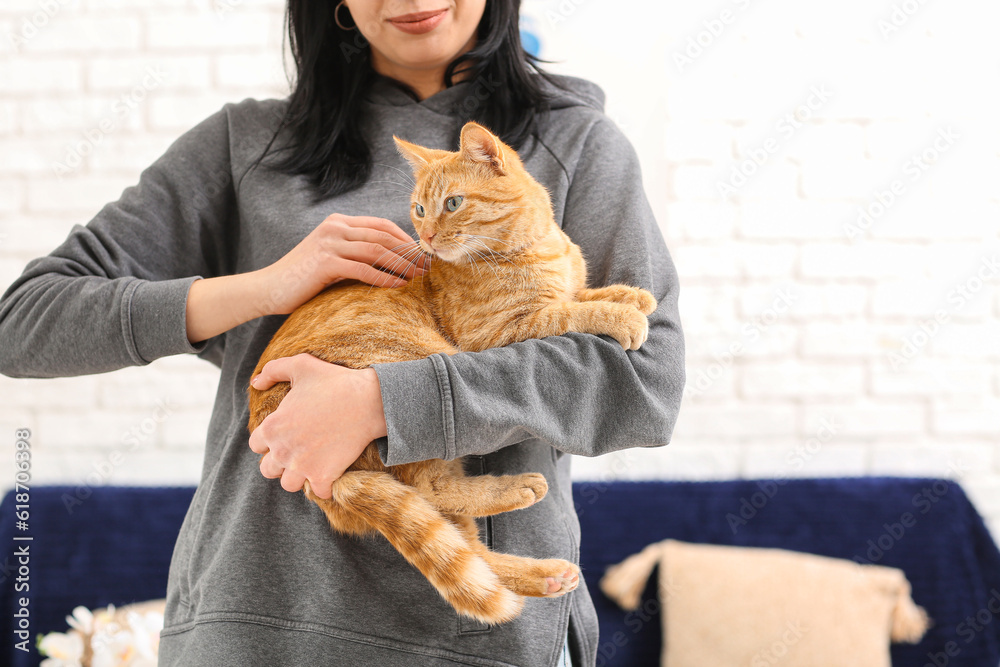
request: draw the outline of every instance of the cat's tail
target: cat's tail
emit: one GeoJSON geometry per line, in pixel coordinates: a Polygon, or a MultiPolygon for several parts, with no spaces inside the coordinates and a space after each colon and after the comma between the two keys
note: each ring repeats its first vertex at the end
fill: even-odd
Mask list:
{"type": "Polygon", "coordinates": [[[386,472],[352,470],[347,472],[334,483],[332,501],[324,501],[309,494],[324,510],[334,528],[339,529],[338,520],[344,510],[377,530],[413,565],[422,573],[449,604],[462,614],[488,624],[502,623],[517,617],[523,606],[523,598],[506,588],[484,559],[478,555],[459,529],[435,508],[412,487],[405,485],[386,472]]]}

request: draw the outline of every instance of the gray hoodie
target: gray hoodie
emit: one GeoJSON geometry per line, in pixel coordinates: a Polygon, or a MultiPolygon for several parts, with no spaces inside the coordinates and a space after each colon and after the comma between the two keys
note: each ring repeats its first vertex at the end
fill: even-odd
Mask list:
{"type": "MultiPolygon", "coordinates": [[[[186,339],[185,304],[189,285],[197,278],[253,271],[278,260],[330,213],[386,217],[412,235],[406,165],[393,146],[392,134],[422,145],[455,151],[461,123],[491,82],[464,81],[420,103],[382,79],[368,92],[364,110],[375,167],[367,185],[315,205],[306,179],[250,167],[270,138],[287,102],[250,100],[226,106],[182,136],[128,189],[48,256],[32,261],[0,301],[0,371],[11,376],[53,377],[104,372],[174,354],[194,353],[222,368],[201,479],[172,556],[160,664],[177,666],[330,665],[414,667],[456,665],[540,667],[555,665],[568,630],[575,665],[595,665],[598,620],[585,586],[559,599],[530,599],[516,621],[490,628],[459,616],[381,536],[362,539],[335,534],[316,505],[260,475],[257,456],[248,448],[246,388],[256,361],[284,317],[264,316],[195,346],[186,339]]],[[[377,366],[389,434],[378,444],[385,464],[463,457],[471,474],[542,472],[551,490],[537,505],[480,521],[484,539],[495,551],[578,561],[580,532],[571,494],[569,454],[594,456],[629,447],[663,445],[669,441],[684,384],[683,341],[677,313],[677,276],[642,188],[639,164],[630,143],[604,115],[601,89],[580,79],[566,78],[540,137],[521,150],[527,169],[551,192],[556,218],[587,258],[591,287],[621,281],[651,290],[659,301],[645,346],[628,354],[610,337],[574,334],[527,341],[496,349],[377,366]]]]}

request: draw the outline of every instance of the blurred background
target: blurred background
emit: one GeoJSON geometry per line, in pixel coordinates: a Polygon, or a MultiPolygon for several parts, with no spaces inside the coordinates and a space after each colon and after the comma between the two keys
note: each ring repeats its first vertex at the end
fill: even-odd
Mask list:
{"type": "MultiPolygon", "coordinates": [[[[592,79],[607,93],[607,111],[634,144],[643,164],[646,191],[680,272],[682,321],[686,333],[688,386],[671,446],[574,461],[578,480],[784,478],[794,476],[914,475],[959,480],[1000,537],[1000,136],[996,80],[1000,63],[995,37],[1000,5],[985,2],[929,3],[924,0],[850,0],[832,5],[786,1],[722,0],[706,3],[653,3],[627,0],[524,0],[522,29],[551,71],[592,79]]],[[[4,0],[0,14],[0,287],[9,286],[29,260],[56,247],[74,224],[85,224],[184,132],[227,102],[288,95],[282,59],[282,3],[278,0],[4,0]]],[[[0,460],[13,462],[14,429],[31,428],[35,484],[194,484],[199,478],[205,431],[219,373],[195,357],[175,357],[99,376],[52,380],[0,380],[0,460]]],[[[13,485],[13,464],[0,487],[13,485]]]]}

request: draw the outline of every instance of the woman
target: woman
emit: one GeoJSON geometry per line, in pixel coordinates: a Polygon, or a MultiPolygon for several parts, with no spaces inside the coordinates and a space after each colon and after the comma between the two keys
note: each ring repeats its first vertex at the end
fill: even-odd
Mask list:
{"type": "MultiPolygon", "coordinates": [[[[684,380],[675,272],[644,195],[635,151],[602,113],[602,92],[587,81],[540,75],[520,47],[515,0],[290,0],[287,18],[299,75],[290,99],[230,104],[184,135],[123,194],[48,256],[31,262],[0,303],[0,371],[15,376],[52,376],[102,372],[178,353],[195,353],[221,367],[221,381],[209,430],[203,475],[173,552],[160,660],[162,665],[563,665],[594,665],[597,646],[596,617],[585,587],[559,599],[530,599],[518,620],[490,628],[459,617],[384,540],[347,538],[328,530],[323,514],[298,491],[307,479],[320,496],[374,438],[386,464],[465,456],[472,472],[544,472],[550,494],[532,507],[485,520],[485,538],[497,551],[578,560],[579,529],[572,503],[568,453],[592,456],[631,446],[666,444],[673,426],[684,380]],[[248,440],[246,386],[259,355],[285,315],[330,283],[349,277],[387,287],[403,281],[382,269],[397,259],[391,249],[409,240],[407,166],[392,144],[393,133],[421,145],[454,150],[461,125],[472,118],[487,125],[520,151],[530,172],[550,190],[558,219],[588,258],[591,285],[624,282],[650,289],[659,301],[644,348],[627,354],[610,338],[576,334],[527,341],[499,349],[349,370],[303,355],[270,363],[253,383],[260,388],[289,379],[293,390],[248,440]]],[[[422,268],[408,264],[403,279],[421,275],[422,268]]]]}

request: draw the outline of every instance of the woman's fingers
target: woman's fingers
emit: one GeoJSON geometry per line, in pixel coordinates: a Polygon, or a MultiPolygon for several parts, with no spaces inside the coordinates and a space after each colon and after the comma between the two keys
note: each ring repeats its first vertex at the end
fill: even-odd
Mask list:
{"type": "Polygon", "coordinates": [[[344,259],[341,264],[340,271],[344,278],[359,280],[368,284],[380,287],[400,287],[407,284],[407,281],[392,274],[380,270],[364,262],[344,259]]]}
{"type": "Polygon", "coordinates": [[[357,229],[370,229],[380,231],[394,237],[398,242],[405,243],[412,243],[413,239],[395,223],[388,219],[368,216],[358,216],[346,217],[345,215],[344,219],[348,226],[357,229]]]}
{"type": "Polygon", "coordinates": [[[412,278],[425,272],[422,259],[424,255],[415,241],[404,235],[404,241],[383,230],[357,227],[348,229],[345,233],[344,258],[361,262],[392,273],[412,278]]]}
{"type": "Polygon", "coordinates": [[[249,439],[249,446],[252,451],[258,454],[263,455],[268,453],[269,448],[259,428],[251,432],[249,439]]]}
{"type": "Polygon", "coordinates": [[[409,279],[422,275],[430,267],[415,241],[394,223],[382,218],[334,214],[327,217],[298,244],[276,262],[256,272],[257,293],[265,296],[258,310],[263,314],[288,314],[328,286],[345,278],[351,278],[381,287],[401,287],[409,279]]]}
{"type": "Polygon", "coordinates": [[[301,355],[296,355],[291,357],[283,357],[267,362],[261,370],[261,373],[251,379],[250,384],[256,389],[260,391],[266,390],[278,382],[291,382],[293,378],[294,370],[300,361],[295,358],[301,355]]]}
{"type": "Polygon", "coordinates": [[[267,453],[261,458],[259,466],[261,473],[266,478],[273,479],[281,477],[285,468],[275,461],[273,454],[267,453]]]}
{"type": "Polygon", "coordinates": [[[328,500],[332,499],[332,486],[333,482],[315,481],[310,480],[310,489],[314,495],[320,498],[328,500]]]}
{"type": "MultiPolygon", "coordinates": [[[[360,262],[381,271],[399,274],[412,265],[408,260],[393,250],[388,249],[377,243],[365,241],[355,241],[346,246],[341,257],[346,260],[360,262]]],[[[404,255],[407,251],[401,251],[404,255]]]]}
{"type": "Polygon", "coordinates": [[[289,382],[291,387],[276,410],[265,417],[249,436],[250,450],[262,455],[259,465],[261,474],[270,479],[280,478],[283,490],[300,491],[308,479],[314,493],[321,498],[331,498],[332,485],[374,439],[386,435],[385,422],[377,376],[372,369],[356,370],[329,363],[306,353],[268,361],[250,384],[257,389],[265,389],[279,382],[289,382]]]}
{"type": "Polygon", "coordinates": [[[303,487],[306,478],[296,471],[286,470],[281,474],[281,479],[280,484],[285,491],[292,492],[300,491],[303,487]]]}
{"type": "MultiPolygon", "coordinates": [[[[294,368],[304,360],[297,360],[298,354],[293,357],[286,357],[275,359],[266,363],[259,374],[251,379],[249,384],[255,389],[263,392],[279,382],[291,382],[294,374],[294,368]]],[[[265,439],[266,428],[261,428],[263,422],[249,435],[249,448],[257,454],[265,455],[261,462],[261,472],[270,478],[278,477],[281,473],[282,467],[273,460],[273,456],[267,456],[270,448],[265,439]],[[265,469],[273,473],[269,475],[265,473],[265,469]]]]}

